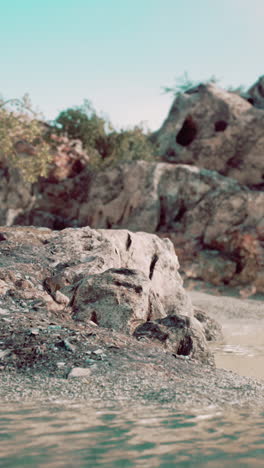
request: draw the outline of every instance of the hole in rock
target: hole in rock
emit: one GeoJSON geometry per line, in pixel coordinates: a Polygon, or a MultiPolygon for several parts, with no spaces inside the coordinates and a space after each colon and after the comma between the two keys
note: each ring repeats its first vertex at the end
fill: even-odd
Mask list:
{"type": "Polygon", "coordinates": [[[98,323],[97,316],[95,311],[93,311],[91,315],[91,321],[98,325],[98,323]]]}
{"type": "Polygon", "coordinates": [[[214,123],[216,124],[214,125],[216,133],[217,132],[222,132],[227,128],[228,124],[227,122],[223,120],[220,120],[214,123]]]}
{"type": "Polygon", "coordinates": [[[197,134],[197,126],[195,122],[192,117],[193,116],[188,116],[185,120],[180,131],[178,133],[176,137],[176,143],[177,143],[184,147],[190,145],[194,140],[197,134]]]}
{"type": "Polygon", "coordinates": [[[132,243],[131,235],[129,234],[128,234],[126,242],[126,250],[128,251],[132,243]]]}
{"type": "Polygon", "coordinates": [[[191,352],[193,348],[193,342],[191,337],[189,336],[187,336],[183,338],[180,343],[177,351],[177,355],[182,355],[186,356],[190,355],[191,352]]]}
{"type": "Polygon", "coordinates": [[[118,268],[116,269],[115,268],[111,269],[112,272],[118,274],[128,276],[135,276],[137,274],[135,270],[133,270],[126,268],[118,268]]]}
{"type": "Polygon", "coordinates": [[[3,241],[7,240],[6,239],[6,238],[1,232],[0,235],[0,242],[3,241]]]}
{"type": "Polygon", "coordinates": [[[154,272],[155,266],[158,260],[158,255],[156,254],[154,254],[151,261],[150,266],[149,275],[149,279],[152,279],[154,272]]]}

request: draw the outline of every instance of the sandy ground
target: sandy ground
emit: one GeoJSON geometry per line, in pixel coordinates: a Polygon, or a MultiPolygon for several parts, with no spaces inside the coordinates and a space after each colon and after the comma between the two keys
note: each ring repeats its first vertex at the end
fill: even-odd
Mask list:
{"type": "Polygon", "coordinates": [[[215,355],[215,360],[217,368],[225,368],[234,371],[243,376],[245,376],[264,379],[264,300],[248,299],[241,299],[233,296],[214,296],[198,291],[192,291],[190,294],[195,305],[208,311],[211,316],[221,323],[224,336],[224,343],[220,344],[214,343],[211,348],[215,355]]]}

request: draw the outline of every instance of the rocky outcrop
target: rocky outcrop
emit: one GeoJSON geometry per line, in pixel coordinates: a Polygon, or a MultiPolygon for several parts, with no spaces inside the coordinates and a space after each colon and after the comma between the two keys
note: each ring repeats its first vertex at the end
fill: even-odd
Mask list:
{"type": "MultiPolygon", "coordinates": [[[[166,161],[177,163],[191,164],[199,167],[217,171],[221,174],[235,179],[244,184],[257,187],[263,187],[264,175],[264,160],[263,156],[264,140],[263,132],[264,118],[264,111],[254,107],[245,99],[236,94],[221,89],[213,84],[202,84],[176,97],[168,116],[161,128],[152,137],[158,148],[159,155],[166,161]]],[[[254,95],[262,89],[261,82],[251,90],[254,95]]]]}
{"type": "MultiPolygon", "coordinates": [[[[92,175],[87,168],[75,177],[56,183],[41,182],[38,187],[34,187],[35,195],[30,195],[30,191],[13,182],[11,177],[5,184],[5,195],[11,187],[17,212],[13,211],[12,220],[14,224],[45,226],[54,229],[59,229],[69,226],[90,226],[96,228],[128,229],[132,231],[144,231],[157,233],[162,237],[169,237],[173,243],[180,260],[181,270],[187,277],[205,280],[214,284],[251,285],[259,292],[264,292],[263,264],[264,260],[264,192],[250,189],[229,178],[221,176],[217,172],[186,165],[137,161],[132,164],[126,163],[92,175]],[[30,209],[24,209],[27,202],[30,209]],[[24,198],[18,194],[25,192],[24,198]]],[[[11,202],[11,197],[7,206],[3,202],[2,220],[5,225],[10,212],[7,208],[11,202]]],[[[129,253],[131,240],[128,236],[121,241],[127,244],[129,253]]],[[[148,276],[149,261],[147,259],[145,270],[148,276]]],[[[145,244],[141,251],[137,246],[139,254],[146,249],[145,244]]],[[[134,269],[135,265],[130,263],[128,268],[134,269]]],[[[160,284],[165,284],[160,276],[160,284]]]]}
{"type": "MultiPolygon", "coordinates": [[[[16,171],[0,165],[1,186],[0,191],[0,225],[32,225],[59,230],[69,227],[89,226],[93,228],[114,229],[128,229],[132,231],[146,231],[170,238],[174,245],[181,264],[181,271],[186,277],[205,281],[217,285],[241,286],[244,294],[264,291],[264,162],[263,154],[264,142],[263,130],[264,110],[256,108],[252,103],[235,94],[220,89],[212,84],[198,86],[176,97],[164,126],[152,136],[158,147],[160,158],[168,162],[134,161],[130,163],[123,163],[100,170],[91,169],[77,144],[61,137],[55,137],[56,152],[49,177],[33,185],[25,183],[16,171]]],[[[259,98],[259,107],[263,77],[248,92],[259,98]]],[[[128,269],[138,269],[133,265],[128,265],[128,269]]],[[[113,264],[108,268],[117,268],[113,264]]],[[[130,245],[129,237],[126,242],[130,245]]]]}
{"type": "MultiPolygon", "coordinates": [[[[174,353],[186,355],[204,362],[210,362],[211,356],[208,350],[204,332],[198,320],[194,317],[192,304],[182,285],[182,280],[178,272],[179,266],[172,244],[168,239],[160,239],[154,235],[142,233],[133,233],[128,231],[94,230],[90,228],[68,229],[58,232],[42,228],[1,228],[0,237],[1,264],[0,273],[0,310],[8,310],[17,314],[20,320],[34,312],[35,321],[59,316],[73,320],[86,326],[91,324],[131,335],[139,326],[157,319],[174,321],[173,334],[168,333],[168,351],[172,350],[174,332],[175,336],[174,353]],[[181,328],[181,321],[176,317],[188,317],[188,331],[192,344],[189,348],[177,345],[177,325],[181,328]]],[[[162,327],[168,324],[161,321],[162,327]]]]}

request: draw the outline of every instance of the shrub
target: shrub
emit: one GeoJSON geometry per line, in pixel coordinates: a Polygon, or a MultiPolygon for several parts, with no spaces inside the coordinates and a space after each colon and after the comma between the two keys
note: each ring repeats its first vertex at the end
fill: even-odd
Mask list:
{"type": "Polygon", "coordinates": [[[17,99],[6,101],[0,98],[0,164],[1,161],[19,169],[24,179],[30,182],[34,182],[40,176],[46,176],[51,158],[48,143],[44,141],[44,125],[38,119],[37,114],[33,112],[28,96],[26,94],[21,100],[17,99]]]}
{"type": "Polygon", "coordinates": [[[76,139],[80,139],[90,158],[90,164],[95,168],[100,168],[105,166],[114,164],[122,160],[131,161],[138,159],[151,159],[154,155],[154,148],[149,139],[147,134],[145,134],[141,126],[136,126],[131,129],[118,131],[114,130],[110,122],[96,113],[90,102],[86,100],[82,106],[70,108],[61,112],[54,122],[54,127],[57,133],[62,135],[66,135],[70,138],[76,139]]]}
{"type": "Polygon", "coordinates": [[[85,100],[82,106],[78,106],[64,110],[60,113],[53,123],[55,129],[58,134],[65,135],[65,134],[71,139],[78,139],[82,141],[84,148],[89,149],[93,148],[100,152],[104,152],[105,150],[104,146],[106,137],[106,131],[110,124],[102,117],[98,116],[96,112],[89,101],[85,100]]]}

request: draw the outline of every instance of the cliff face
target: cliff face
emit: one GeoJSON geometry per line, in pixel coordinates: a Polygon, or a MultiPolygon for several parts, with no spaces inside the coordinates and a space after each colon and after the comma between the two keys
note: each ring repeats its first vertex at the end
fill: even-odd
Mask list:
{"type": "MultiPolygon", "coordinates": [[[[155,233],[162,237],[169,237],[173,242],[180,260],[181,270],[187,277],[205,280],[217,285],[225,284],[251,286],[252,291],[264,292],[264,135],[264,110],[252,106],[250,102],[236,95],[222,90],[213,85],[201,85],[175,99],[168,117],[159,131],[153,135],[161,159],[156,162],[139,161],[132,163],[124,163],[94,174],[85,163],[76,171],[60,177],[51,177],[32,186],[24,184],[16,172],[4,167],[0,168],[1,174],[0,200],[1,204],[0,225],[27,225],[44,226],[58,230],[68,227],[120,228],[155,233]]],[[[255,95],[260,89],[258,82],[250,92],[255,95]]]]}

